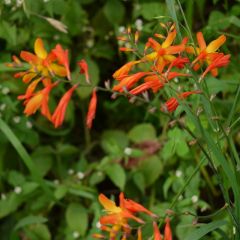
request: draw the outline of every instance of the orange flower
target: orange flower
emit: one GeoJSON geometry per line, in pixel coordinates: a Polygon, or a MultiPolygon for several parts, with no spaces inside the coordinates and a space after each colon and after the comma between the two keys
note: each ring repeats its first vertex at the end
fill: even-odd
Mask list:
{"type": "Polygon", "coordinates": [[[49,94],[51,90],[55,85],[56,87],[56,82],[55,84],[51,84],[46,87],[42,90],[33,95],[31,98],[26,100],[25,102],[26,106],[24,112],[27,116],[34,114],[40,107],[41,109],[41,114],[51,120],[51,115],[48,106],[49,94]]]}
{"type": "Polygon", "coordinates": [[[96,90],[94,89],[92,93],[92,97],[90,101],[88,110],[86,123],[88,128],[91,129],[92,125],[92,122],[95,117],[97,103],[97,99],[96,90]]]}
{"type": "MultiPolygon", "coordinates": [[[[107,215],[101,217],[100,219],[100,223],[104,225],[101,228],[105,230],[104,226],[107,224],[108,225],[112,225],[111,229],[106,229],[109,233],[110,235],[110,239],[115,239],[119,231],[122,230],[123,232],[123,238],[121,239],[126,239],[126,237],[130,234],[131,230],[130,226],[128,224],[128,219],[131,219],[139,223],[143,224],[145,222],[139,218],[134,215],[139,212],[143,212],[153,217],[157,216],[145,208],[141,205],[131,200],[127,199],[124,198],[124,194],[120,192],[119,199],[120,203],[119,206],[116,206],[115,202],[114,202],[106,197],[105,195],[101,194],[99,196],[99,200],[101,204],[102,204],[106,211],[107,215]]],[[[138,232],[138,240],[141,240],[141,229],[139,229],[138,232]]]]}
{"type": "Polygon", "coordinates": [[[69,102],[74,91],[78,86],[78,84],[76,84],[65,93],[60,100],[52,116],[52,123],[53,123],[55,128],[59,127],[63,123],[65,115],[66,110],[69,102]]]}
{"type": "Polygon", "coordinates": [[[90,82],[88,70],[88,66],[87,62],[83,59],[82,60],[78,62],[78,64],[80,68],[80,74],[85,74],[85,78],[87,83],[90,84],[90,82]]]}
{"type": "MultiPolygon", "coordinates": [[[[213,54],[220,54],[216,52],[224,43],[225,43],[226,39],[225,35],[222,35],[215,40],[211,42],[207,45],[203,36],[202,32],[198,32],[197,35],[197,40],[199,47],[195,48],[191,47],[187,47],[186,50],[189,53],[195,54],[195,52],[198,56],[197,57],[192,63],[194,70],[198,70],[200,67],[204,62],[208,65],[210,65],[211,64],[213,60],[211,56],[213,54]]],[[[217,75],[217,68],[214,74],[217,75]]]]}
{"type": "Polygon", "coordinates": [[[163,111],[172,112],[176,110],[179,105],[179,103],[178,99],[184,99],[188,97],[189,95],[196,94],[200,93],[200,91],[196,90],[194,91],[192,91],[184,92],[178,95],[178,98],[172,97],[163,105],[162,109],[163,111]]]}
{"type": "Polygon", "coordinates": [[[56,59],[56,55],[52,53],[52,52],[48,54],[44,47],[43,42],[41,38],[37,38],[34,45],[34,51],[36,55],[26,51],[21,51],[20,56],[22,59],[29,63],[31,67],[28,71],[26,71],[14,76],[17,77],[23,77],[23,81],[27,83],[29,82],[39,74],[44,77],[48,77],[51,75],[55,75],[59,76],[64,77],[67,75],[67,71],[65,67],[66,66],[62,66],[55,63],[54,62],[56,59]]]}
{"type": "Polygon", "coordinates": [[[145,48],[145,52],[148,48],[152,48],[154,50],[153,52],[146,55],[142,58],[142,61],[154,61],[156,65],[160,65],[172,62],[176,57],[174,55],[184,51],[185,50],[185,46],[187,42],[187,38],[184,38],[180,45],[172,45],[173,41],[175,40],[176,36],[177,33],[174,24],[171,29],[173,30],[168,33],[168,35],[162,44],[161,44],[152,38],[149,38],[145,48]]]}

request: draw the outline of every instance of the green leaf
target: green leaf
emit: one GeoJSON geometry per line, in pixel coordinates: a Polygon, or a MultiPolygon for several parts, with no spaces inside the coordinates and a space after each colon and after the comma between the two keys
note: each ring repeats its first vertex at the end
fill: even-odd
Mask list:
{"type": "Polygon", "coordinates": [[[227,222],[223,220],[218,220],[220,221],[216,221],[206,224],[205,224],[202,226],[201,226],[197,229],[193,231],[187,236],[186,240],[196,240],[200,239],[204,236],[220,227],[226,224],[227,222]]]}
{"type": "Polygon", "coordinates": [[[122,131],[118,130],[106,130],[108,131],[104,131],[104,132],[101,139],[101,145],[105,152],[107,153],[116,155],[121,154],[124,149],[128,146],[129,142],[127,135],[122,131]]]}
{"type": "Polygon", "coordinates": [[[140,4],[140,10],[138,14],[142,15],[146,20],[151,20],[155,17],[164,16],[166,16],[166,5],[162,3],[158,2],[154,2],[148,1],[150,2],[144,2],[140,4]]]}
{"type": "Polygon", "coordinates": [[[57,185],[56,191],[55,189],[54,195],[56,198],[57,199],[62,199],[66,194],[68,190],[68,188],[64,185],[59,185],[58,187],[57,185]]]}
{"type": "Polygon", "coordinates": [[[72,231],[78,231],[82,236],[85,235],[88,225],[88,217],[87,212],[85,207],[78,203],[73,203],[69,204],[66,210],[66,220],[69,227],[72,231]]]}
{"type": "Polygon", "coordinates": [[[105,170],[105,171],[107,175],[115,185],[121,189],[123,191],[125,186],[126,180],[126,175],[124,169],[118,164],[114,163],[112,164],[107,166],[105,170]]]}
{"type": "Polygon", "coordinates": [[[16,46],[17,44],[17,30],[15,25],[11,25],[11,24],[5,21],[1,21],[0,24],[0,37],[6,40],[10,47],[11,46],[16,46]]]}
{"type": "Polygon", "coordinates": [[[8,181],[11,185],[16,186],[21,186],[25,181],[25,177],[19,172],[12,170],[11,172],[10,170],[8,177],[8,181]]]}
{"type": "Polygon", "coordinates": [[[228,28],[230,25],[231,24],[229,18],[222,13],[223,12],[216,11],[212,11],[208,21],[208,25],[214,29],[217,30],[222,30],[228,28]]]}
{"type": "Polygon", "coordinates": [[[146,124],[145,123],[137,125],[130,130],[128,134],[130,140],[136,143],[138,143],[149,140],[153,140],[156,139],[156,131],[154,127],[150,124],[146,124]]]}
{"type": "Polygon", "coordinates": [[[120,24],[124,17],[125,13],[125,9],[121,1],[119,0],[108,0],[106,4],[105,5],[103,10],[106,17],[110,23],[114,25],[119,24],[120,24]]]}
{"type": "Polygon", "coordinates": [[[41,216],[35,216],[31,215],[23,218],[19,221],[18,222],[15,226],[14,229],[15,231],[28,225],[35,224],[44,223],[48,221],[48,219],[41,216]]]}
{"type": "Polygon", "coordinates": [[[45,224],[41,224],[42,223],[38,224],[34,224],[28,227],[28,230],[26,232],[26,236],[29,238],[27,239],[36,240],[51,240],[51,234],[48,228],[45,224]]]}
{"type": "Polygon", "coordinates": [[[151,156],[151,157],[142,161],[140,167],[139,166],[139,171],[144,175],[145,181],[146,186],[150,186],[152,184],[156,181],[163,171],[163,165],[159,157],[155,156],[151,156]]]}
{"type": "Polygon", "coordinates": [[[146,192],[145,191],[145,180],[144,175],[140,172],[135,172],[133,176],[133,180],[135,184],[142,193],[146,192]]]}

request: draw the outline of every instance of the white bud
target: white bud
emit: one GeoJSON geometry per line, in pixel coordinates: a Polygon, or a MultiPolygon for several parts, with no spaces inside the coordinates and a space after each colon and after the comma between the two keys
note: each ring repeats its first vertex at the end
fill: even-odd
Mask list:
{"type": "Polygon", "coordinates": [[[52,182],[56,185],[60,185],[58,184],[60,183],[58,179],[56,179],[52,182]]]}
{"type": "Polygon", "coordinates": [[[73,238],[77,239],[80,235],[79,232],[75,231],[73,233],[73,238]]]}
{"type": "Polygon", "coordinates": [[[73,169],[69,169],[68,172],[69,175],[73,175],[74,171],[73,169]]]}
{"type": "Polygon", "coordinates": [[[20,186],[16,186],[14,189],[14,191],[16,194],[20,194],[22,192],[22,188],[20,186]]]}
{"type": "Polygon", "coordinates": [[[77,171],[77,178],[81,180],[85,177],[85,174],[84,173],[79,171],[78,173],[77,171]]]}
{"type": "Polygon", "coordinates": [[[3,192],[1,195],[1,200],[6,200],[6,196],[3,192]]]}
{"type": "Polygon", "coordinates": [[[124,154],[128,155],[128,156],[132,154],[132,149],[128,147],[124,149],[124,154]]]}
{"type": "Polygon", "coordinates": [[[6,95],[10,92],[10,89],[7,87],[3,87],[2,92],[5,96],[6,95]]]}
{"type": "Polygon", "coordinates": [[[118,30],[120,33],[124,33],[126,30],[127,29],[123,26],[120,26],[118,30]]]}
{"type": "Polygon", "coordinates": [[[0,105],[0,110],[3,111],[5,110],[6,106],[6,104],[4,103],[0,105]]]}
{"type": "Polygon", "coordinates": [[[6,5],[10,5],[11,4],[11,0],[4,0],[4,4],[6,5]]]}
{"type": "Polygon", "coordinates": [[[198,200],[198,196],[197,195],[193,195],[191,199],[193,203],[196,203],[198,200]]]}
{"type": "Polygon", "coordinates": [[[102,225],[101,224],[99,221],[96,223],[96,227],[99,229],[100,229],[102,225]]]}
{"type": "Polygon", "coordinates": [[[26,127],[29,129],[33,128],[32,127],[32,123],[29,121],[26,122],[26,127]]]}
{"type": "Polygon", "coordinates": [[[19,116],[15,116],[13,119],[13,122],[16,123],[20,123],[21,118],[19,116]]]}
{"type": "Polygon", "coordinates": [[[177,177],[181,177],[183,173],[182,172],[181,170],[176,170],[175,174],[177,177]]]}

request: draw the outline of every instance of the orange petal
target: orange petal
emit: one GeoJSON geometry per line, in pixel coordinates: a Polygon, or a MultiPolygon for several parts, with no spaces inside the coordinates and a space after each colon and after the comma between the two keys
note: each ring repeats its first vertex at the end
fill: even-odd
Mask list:
{"type": "Polygon", "coordinates": [[[164,240],[172,240],[172,236],[170,224],[170,220],[168,217],[166,220],[166,223],[164,231],[164,240]]]}
{"type": "Polygon", "coordinates": [[[162,44],[162,48],[166,48],[170,46],[173,42],[175,38],[177,33],[175,29],[173,31],[169,33],[166,39],[162,44]]]}
{"type": "Polygon", "coordinates": [[[24,83],[29,83],[33,78],[37,76],[37,74],[35,73],[28,73],[24,75],[22,80],[23,80],[24,83]]]}
{"type": "Polygon", "coordinates": [[[37,56],[42,59],[46,59],[48,54],[45,49],[43,43],[42,39],[41,38],[37,38],[34,44],[34,50],[37,56]]]}
{"type": "Polygon", "coordinates": [[[20,56],[21,58],[27,62],[37,64],[38,62],[39,61],[37,56],[29,52],[25,51],[21,51],[20,56]]]}
{"type": "Polygon", "coordinates": [[[225,35],[222,35],[215,40],[211,42],[210,43],[207,47],[206,50],[207,53],[211,53],[216,51],[221,45],[223,45],[226,40],[226,39],[225,35]]]}
{"type": "Polygon", "coordinates": [[[206,43],[203,36],[202,32],[198,32],[197,34],[197,38],[198,44],[200,48],[201,52],[202,51],[206,48],[206,43]]]}
{"type": "Polygon", "coordinates": [[[80,68],[80,74],[85,74],[85,79],[88,84],[90,84],[89,74],[88,70],[88,66],[87,62],[83,59],[82,60],[78,62],[78,64],[80,68]]]}
{"type": "Polygon", "coordinates": [[[96,90],[94,88],[92,95],[92,97],[90,101],[87,115],[87,119],[86,124],[89,129],[92,127],[92,122],[95,117],[96,112],[97,100],[96,90]]]}
{"type": "Polygon", "coordinates": [[[106,197],[104,194],[100,194],[98,198],[100,203],[102,204],[105,209],[106,210],[113,213],[118,213],[122,212],[122,209],[121,208],[116,206],[115,202],[114,202],[106,197]]]}
{"type": "Polygon", "coordinates": [[[162,239],[158,226],[156,222],[153,222],[154,234],[154,240],[162,240],[162,239]]]}
{"type": "Polygon", "coordinates": [[[40,92],[37,94],[28,101],[24,110],[24,113],[28,116],[34,114],[40,107],[43,99],[43,95],[42,92],[40,92]]]}

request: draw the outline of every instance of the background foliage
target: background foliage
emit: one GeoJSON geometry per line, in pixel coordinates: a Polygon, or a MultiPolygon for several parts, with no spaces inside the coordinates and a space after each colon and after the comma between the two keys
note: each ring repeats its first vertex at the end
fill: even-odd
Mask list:
{"type": "MultiPolygon", "coordinates": [[[[159,21],[175,21],[171,7],[175,8],[182,35],[189,35],[201,30],[208,42],[224,33],[228,39],[224,51],[232,54],[230,67],[221,71],[221,80],[209,76],[206,82],[210,93],[216,95],[215,104],[220,116],[225,119],[229,117],[228,112],[233,103],[239,81],[239,51],[240,5],[239,1],[194,1],[190,0],[172,1],[152,1],[146,0],[132,1],[110,0],[103,1],[87,0],[23,0],[5,0],[0,2],[0,117],[0,143],[0,190],[1,194],[0,207],[0,225],[1,239],[30,239],[34,240],[63,239],[92,239],[91,234],[98,231],[96,224],[101,213],[101,208],[97,200],[98,192],[118,196],[119,191],[124,191],[127,197],[137,200],[156,213],[163,217],[166,209],[174,207],[175,215],[172,223],[176,239],[233,239],[233,231],[216,178],[205,162],[200,165],[202,155],[191,136],[182,130],[180,126],[171,124],[166,116],[150,114],[147,110],[147,106],[130,104],[127,99],[119,98],[112,100],[109,94],[99,92],[99,104],[93,129],[89,133],[84,124],[91,89],[81,88],[74,96],[68,110],[64,126],[56,130],[38,114],[30,118],[24,117],[22,107],[16,97],[26,88],[19,80],[13,78],[11,71],[2,63],[9,62],[12,54],[19,55],[20,50],[32,50],[35,39],[40,36],[49,50],[59,42],[70,51],[74,82],[84,81],[76,66],[76,62],[83,57],[87,59],[92,82],[96,85],[104,86],[104,82],[111,78],[112,73],[126,61],[130,59],[128,55],[120,53],[117,48],[123,44],[116,39],[128,25],[141,32],[140,44],[156,31],[159,21]],[[186,27],[178,2],[181,3],[189,28],[186,27]],[[67,26],[67,31],[56,23],[53,19],[59,20],[67,26]],[[212,222],[197,229],[195,224],[212,222]]],[[[239,123],[232,134],[234,139],[232,144],[236,146],[236,155],[240,146],[239,123]]],[[[200,116],[200,120],[207,130],[211,122],[206,117],[200,116]]],[[[196,111],[197,97],[191,106],[196,111]]],[[[65,90],[55,93],[58,98],[65,90]]],[[[146,236],[152,231],[146,228],[145,232],[146,236]]],[[[195,130],[190,121],[189,128],[195,130]]],[[[235,119],[228,118],[232,124],[235,119]]]]}

